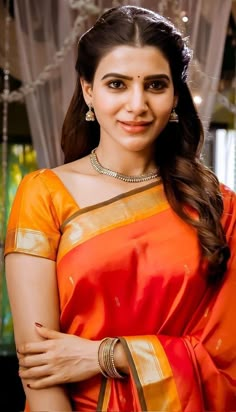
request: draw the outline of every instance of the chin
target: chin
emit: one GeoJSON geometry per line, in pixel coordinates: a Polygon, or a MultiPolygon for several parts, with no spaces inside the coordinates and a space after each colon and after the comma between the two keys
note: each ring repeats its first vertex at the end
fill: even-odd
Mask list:
{"type": "Polygon", "coordinates": [[[133,137],[132,138],[125,142],[121,142],[122,147],[127,150],[131,151],[136,152],[144,151],[149,149],[153,146],[154,142],[154,140],[149,142],[145,141],[144,142],[144,138],[140,138],[140,139],[133,137]]]}

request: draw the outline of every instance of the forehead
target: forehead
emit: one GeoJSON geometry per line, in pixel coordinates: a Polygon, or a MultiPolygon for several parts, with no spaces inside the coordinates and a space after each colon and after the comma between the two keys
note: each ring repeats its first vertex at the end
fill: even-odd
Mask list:
{"type": "Polygon", "coordinates": [[[100,61],[96,70],[95,77],[100,77],[107,73],[112,72],[125,74],[134,76],[138,76],[143,77],[149,74],[153,74],[164,73],[171,76],[169,62],[159,49],[155,47],[151,46],[136,47],[132,46],[117,46],[107,53],[100,61]]]}

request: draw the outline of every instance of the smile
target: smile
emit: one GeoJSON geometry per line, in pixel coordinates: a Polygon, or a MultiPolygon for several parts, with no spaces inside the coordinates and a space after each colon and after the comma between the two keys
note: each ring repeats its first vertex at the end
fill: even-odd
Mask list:
{"type": "Polygon", "coordinates": [[[120,126],[126,131],[132,133],[137,133],[142,132],[148,128],[152,123],[153,122],[143,122],[145,121],[140,122],[128,121],[127,122],[119,121],[120,126]]]}

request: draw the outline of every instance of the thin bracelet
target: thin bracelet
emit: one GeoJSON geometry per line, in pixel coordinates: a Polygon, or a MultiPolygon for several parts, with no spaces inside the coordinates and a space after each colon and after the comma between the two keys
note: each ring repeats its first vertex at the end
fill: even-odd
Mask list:
{"type": "Polygon", "coordinates": [[[114,349],[116,345],[119,341],[119,338],[114,338],[111,343],[110,348],[109,354],[110,364],[111,371],[115,379],[116,378],[123,378],[125,377],[121,374],[120,374],[115,365],[114,358],[114,349]]]}
{"type": "MultiPolygon", "coordinates": [[[[111,377],[106,373],[105,367],[104,369],[104,365],[102,365],[101,360],[100,354],[102,347],[103,343],[111,339],[112,338],[106,337],[102,339],[99,345],[98,350],[98,365],[101,373],[104,377],[109,378],[111,377]]],[[[102,358],[103,360],[103,355],[102,358]]]]}

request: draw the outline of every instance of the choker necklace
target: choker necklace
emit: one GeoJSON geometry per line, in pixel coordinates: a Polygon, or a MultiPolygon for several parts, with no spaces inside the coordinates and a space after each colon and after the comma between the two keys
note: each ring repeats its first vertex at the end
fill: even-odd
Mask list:
{"type": "Polygon", "coordinates": [[[96,154],[96,149],[95,147],[90,154],[90,161],[92,166],[98,173],[110,176],[121,180],[125,182],[136,183],[158,178],[159,181],[160,179],[159,171],[158,169],[154,171],[144,174],[136,176],[131,176],[122,174],[111,170],[102,166],[99,161],[96,154]]]}

